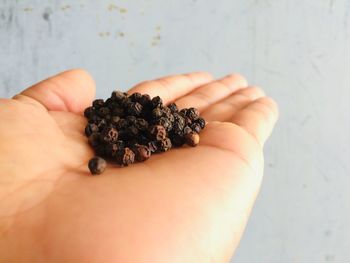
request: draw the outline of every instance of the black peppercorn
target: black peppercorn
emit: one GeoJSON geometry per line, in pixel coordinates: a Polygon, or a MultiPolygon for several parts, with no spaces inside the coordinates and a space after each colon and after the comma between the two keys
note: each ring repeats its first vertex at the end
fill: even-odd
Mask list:
{"type": "Polygon", "coordinates": [[[155,122],[154,124],[163,126],[166,130],[166,131],[170,131],[172,128],[173,127],[171,122],[168,118],[162,117],[156,121],[155,122]]]}
{"type": "Polygon", "coordinates": [[[111,127],[105,127],[101,133],[101,137],[100,137],[103,142],[108,143],[113,143],[117,141],[118,139],[118,132],[115,128],[111,127]]]}
{"type": "Polygon", "coordinates": [[[101,117],[96,114],[98,113],[93,113],[88,120],[89,123],[94,123],[96,124],[102,120],[102,119],[101,117]]]}
{"type": "Polygon", "coordinates": [[[110,114],[110,109],[107,107],[103,107],[99,108],[98,112],[99,116],[104,117],[110,114]]]}
{"type": "Polygon", "coordinates": [[[88,137],[88,141],[90,145],[94,148],[98,145],[100,144],[100,133],[99,133],[95,132],[97,133],[93,133],[88,137]]]}
{"type": "Polygon", "coordinates": [[[158,150],[162,151],[163,152],[170,150],[172,146],[171,140],[168,138],[164,138],[166,139],[160,140],[158,142],[158,150]]]}
{"type": "Polygon", "coordinates": [[[188,109],[185,108],[180,110],[180,114],[183,116],[186,116],[187,114],[188,109]]]}
{"type": "Polygon", "coordinates": [[[85,128],[85,135],[89,137],[92,134],[99,131],[99,129],[97,125],[93,123],[88,123],[85,128]]]}
{"type": "Polygon", "coordinates": [[[138,93],[134,93],[129,96],[129,97],[131,101],[135,102],[139,102],[141,99],[142,98],[142,94],[138,93]]]}
{"type": "Polygon", "coordinates": [[[101,144],[98,144],[93,147],[95,152],[95,155],[105,157],[106,155],[106,149],[105,145],[101,144]]]}
{"type": "Polygon", "coordinates": [[[127,116],[126,119],[128,122],[129,127],[131,125],[135,125],[137,120],[137,118],[136,117],[131,115],[132,116],[127,116]]]}
{"type": "Polygon", "coordinates": [[[107,164],[105,160],[100,157],[95,157],[91,159],[90,158],[88,165],[90,171],[92,175],[98,175],[104,172],[106,168],[107,164]]]}
{"type": "Polygon", "coordinates": [[[112,97],[111,95],[112,99],[113,99],[118,102],[119,102],[126,98],[126,94],[120,91],[113,91],[112,93],[112,97]]]}
{"type": "Polygon", "coordinates": [[[175,120],[175,119],[172,112],[171,111],[168,107],[164,107],[163,110],[163,116],[169,120],[170,122],[174,122],[175,120]]]}
{"type": "Polygon", "coordinates": [[[182,133],[183,129],[184,129],[184,125],[180,125],[182,124],[179,122],[175,122],[177,121],[173,122],[172,127],[173,125],[173,131],[176,133],[182,133]]]}
{"type": "Polygon", "coordinates": [[[155,125],[151,127],[149,131],[150,132],[151,138],[155,139],[156,140],[161,140],[165,139],[167,134],[165,128],[163,126],[159,125],[155,125]]]}
{"type": "Polygon", "coordinates": [[[124,108],[117,107],[113,109],[112,114],[112,115],[122,117],[126,114],[125,113],[124,108]]]}
{"type": "Polygon", "coordinates": [[[138,133],[139,135],[139,129],[138,131],[137,127],[133,126],[131,126],[127,128],[127,132],[130,139],[137,137],[138,133]]]}
{"type": "Polygon", "coordinates": [[[144,145],[146,145],[147,146],[149,142],[149,138],[141,133],[137,138],[137,144],[144,145]]]}
{"type": "Polygon", "coordinates": [[[143,108],[141,104],[137,102],[132,102],[134,103],[131,103],[128,109],[128,112],[130,115],[137,116],[141,115],[143,108]]]}
{"type": "Polygon", "coordinates": [[[198,133],[201,131],[201,127],[200,124],[196,123],[194,123],[190,126],[192,130],[198,133]]]}
{"type": "Polygon", "coordinates": [[[204,129],[206,124],[205,120],[203,118],[199,117],[196,121],[196,123],[200,125],[201,129],[204,129]]]}
{"type": "Polygon", "coordinates": [[[153,107],[154,108],[158,108],[156,107],[161,108],[162,108],[163,104],[162,100],[159,96],[155,96],[157,97],[152,98],[151,103],[153,107]]]}
{"type": "Polygon", "coordinates": [[[107,125],[107,120],[105,119],[98,119],[100,120],[96,121],[96,125],[97,125],[100,131],[104,129],[107,125]]]}
{"type": "Polygon", "coordinates": [[[104,106],[104,100],[102,99],[98,99],[94,100],[92,104],[93,106],[94,107],[98,109],[99,108],[104,106]]]}
{"type": "Polygon", "coordinates": [[[173,113],[178,112],[178,108],[176,104],[174,103],[172,103],[168,105],[168,107],[171,111],[173,113]]]}
{"type": "Polygon", "coordinates": [[[116,159],[117,163],[122,166],[127,166],[133,163],[134,163],[135,159],[135,155],[133,151],[129,148],[127,147],[118,152],[116,159]]]}
{"type": "Polygon", "coordinates": [[[192,129],[188,126],[186,126],[183,130],[183,134],[185,135],[192,132],[192,129]]]}
{"type": "Polygon", "coordinates": [[[185,140],[183,134],[182,135],[177,133],[173,134],[170,138],[171,138],[172,145],[175,147],[179,147],[185,144],[185,140]]]}
{"type": "Polygon", "coordinates": [[[144,107],[149,108],[147,107],[151,106],[151,97],[147,94],[143,94],[141,98],[140,98],[138,102],[144,107]]]}
{"type": "Polygon", "coordinates": [[[155,108],[152,112],[152,116],[154,119],[159,118],[163,115],[163,113],[162,109],[158,108],[155,108]]]}
{"type": "Polygon", "coordinates": [[[133,102],[127,97],[121,101],[120,104],[125,110],[126,108],[126,111],[130,108],[133,102]]]}
{"type": "Polygon", "coordinates": [[[116,157],[117,153],[122,149],[117,143],[113,143],[111,144],[107,144],[105,147],[105,152],[106,156],[108,156],[110,158],[116,157]]]}
{"type": "Polygon", "coordinates": [[[198,134],[199,133],[194,132],[190,132],[190,133],[185,134],[185,141],[187,145],[194,147],[198,145],[200,138],[198,134]]]}
{"type": "Polygon", "coordinates": [[[95,108],[92,106],[89,107],[84,110],[84,116],[89,119],[89,117],[90,119],[92,115],[96,114],[95,112],[95,108]]]}
{"type": "Polygon", "coordinates": [[[112,109],[118,104],[111,98],[109,98],[104,102],[104,106],[109,108],[112,109]]]}
{"type": "Polygon", "coordinates": [[[119,121],[121,118],[118,116],[112,116],[110,121],[111,121],[112,124],[116,125],[119,121]]]}
{"type": "Polygon", "coordinates": [[[185,117],[185,125],[191,126],[190,125],[192,124],[192,120],[188,117],[185,117]]]}
{"type": "Polygon", "coordinates": [[[179,128],[179,130],[182,130],[185,126],[185,121],[184,117],[177,113],[175,113],[173,114],[174,120],[174,124],[177,123],[177,125],[179,128]]]}
{"type": "Polygon", "coordinates": [[[186,112],[186,116],[190,118],[191,121],[194,121],[198,119],[199,117],[199,111],[195,108],[189,108],[186,112]]]}
{"type": "Polygon", "coordinates": [[[127,128],[128,127],[128,123],[130,123],[125,119],[120,119],[116,125],[116,127],[118,130],[122,130],[127,128]]]}
{"type": "Polygon", "coordinates": [[[152,153],[154,153],[158,151],[158,148],[157,141],[152,141],[148,143],[148,147],[152,153]]]}
{"type": "Polygon", "coordinates": [[[139,144],[135,145],[135,153],[136,159],[138,162],[142,162],[145,161],[150,158],[151,154],[151,151],[147,146],[143,145],[137,145],[139,144]]]}
{"type": "Polygon", "coordinates": [[[147,130],[149,126],[148,122],[144,119],[140,118],[138,118],[135,123],[136,128],[140,130],[141,131],[145,131],[147,130]]]}

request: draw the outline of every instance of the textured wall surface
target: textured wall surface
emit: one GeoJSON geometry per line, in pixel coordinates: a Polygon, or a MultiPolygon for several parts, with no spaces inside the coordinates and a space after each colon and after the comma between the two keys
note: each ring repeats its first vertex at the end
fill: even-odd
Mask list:
{"type": "Polygon", "coordinates": [[[350,0],[344,0],[224,0],[220,1],[202,0],[172,0],[106,1],[78,0],[74,1],[0,0],[0,96],[11,96],[25,87],[62,70],[75,67],[83,67],[90,71],[98,83],[97,97],[107,96],[116,87],[126,89],[136,82],[167,74],[201,70],[209,71],[218,76],[235,71],[246,75],[250,82],[261,86],[280,103],[281,118],[273,136],[266,148],[266,171],[262,190],[241,244],[232,262],[239,263],[272,263],[349,262],[350,254],[350,175],[349,153],[350,137],[349,98],[350,90],[350,0]]]}

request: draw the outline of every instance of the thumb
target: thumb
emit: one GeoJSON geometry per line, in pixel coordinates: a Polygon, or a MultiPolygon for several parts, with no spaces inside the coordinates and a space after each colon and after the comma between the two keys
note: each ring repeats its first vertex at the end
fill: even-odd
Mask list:
{"type": "Polygon", "coordinates": [[[33,99],[43,105],[48,111],[67,111],[75,113],[81,113],[92,101],[95,95],[95,83],[92,77],[86,71],[79,69],[66,71],[42,81],[30,87],[14,97],[14,99],[21,100],[28,100],[28,98],[33,99]]]}

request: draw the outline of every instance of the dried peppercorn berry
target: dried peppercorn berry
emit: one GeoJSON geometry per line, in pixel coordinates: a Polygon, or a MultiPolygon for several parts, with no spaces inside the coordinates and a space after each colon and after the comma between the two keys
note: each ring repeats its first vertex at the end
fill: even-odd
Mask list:
{"type": "Polygon", "coordinates": [[[171,111],[173,113],[178,112],[178,108],[176,104],[174,103],[172,103],[168,105],[168,107],[171,111]]]}
{"type": "Polygon", "coordinates": [[[117,116],[121,117],[125,115],[124,109],[119,107],[115,107],[117,108],[114,108],[112,112],[113,116],[117,116]]]}
{"type": "Polygon", "coordinates": [[[88,138],[89,143],[102,161],[96,157],[88,163],[91,173],[96,174],[102,173],[104,169],[99,169],[100,173],[95,171],[98,163],[102,163],[102,168],[104,159],[117,163],[121,166],[127,166],[135,162],[143,162],[150,158],[152,154],[169,151],[172,147],[180,147],[185,144],[192,146],[198,145],[199,141],[199,133],[205,126],[205,120],[201,118],[197,109],[193,108],[188,108],[179,110],[176,104],[172,103],[167,106],[163,104],[162,100],[159,96],[152,98],[146,94],[135,93],[130,95],[124,92],[118,91],[113,91],[111,97],[105,100],[101,99],[97,99],[93,101],[92,105],[85,109],[84,114],[88,121],[88,123],[85,128],[85,133],[88,138]]]}
{"type": "Polygon", "coordinates": [[[117,129],[116,129],[112,127],[105,127],[101,133],[101,141],[105,142],[106,143],[113,143],[117,141],[118,137],[118,133],[117,129]]]}
{"type": "Polygon", "coordinates": [[[172,144],[170,139],[169,138],[165,138],[162,140],[158,141],[158,150],[164,152],[170,150],[172,148],[172,144]]]}
{"type": "Polygon", "coordinates": [[[157,97],[152,98],[151,103],[154,108],[162,108],[163,104],[162,100],[159,96],[155,96],[157,97]]]}
{"type": "Polygon", "coordinates": [[[128,126],[128,121],[125,119],[121,119],[117,122],[116,127],[117,129],[121,131],[122,130],[126,129],[128,126]]]}
{"type": "Polygon", "coordinates": [[[97,133],[93,133],[88,137],[88,141],[90,145],[94,148],[96,148],[94,147],[100,144],[100,133],[95,132],[97,133]]]}
{"type": "Polygon", "coordinates": [[[168,118],[162,117],[156,121],[155,124],[159,125],[165,128],[165,130],[169,132],[170,130],[171,132],[172,127],[172,123],[168,118]]]}
{"type": "Polygon", "coordinates": [[[88,123],[86,127],[85,128],[85,135],[89,137],[91,135],[94,133],[99,131],[99,129],[97,125],[93,123],[88,123]]]}
{"type": "Polygon", "coordinates": [[[183,135],[181,134],[176,133],[172,135],[171,138],[172,145],[175,147],[179,147],[185,144],[185,140],[183,135]]]}
{"type": "Polygon", "coordinates": [[[137,93],[132,93],[134,94],[130,95],[130,100],[134,102],[139,102],[142,97],[142,94],[135,92],[137,93]]]}
{"type": "Polygon", "coordinates": [[[104,145],[100,144],[96,145],[94,147],[95,154],[98,156],[105,156],[106,154],[106,149],[104,145]]]}
{"type": "Polygon", "coordinates": [[[119,165],[123,166],[127,166],[133,163],[134,163],[135,159],[135,155],[133,151],[129,148],[127,147],[118,152],[117,157],[116,155],[116,160],[119,165]]]}
{"type": "Polygon", "coordinates": [[[136,102],[132,103],[131,102],[129,109],[128,107],[128,112],[130,115],[137,116],[141,115],[143,107],[140,103],[136,102]]]}
{"type": "Polygon", "coordinates": [[[138,102],[144,107],[149,107],[151,104],[151,97],[147,94],[143,94],[139,100],[138,102]]]}
{"type": "Polygon", "coordinates": [[[205,120],[203,118],[199,117],[196,121],[196,123],[200,125],[201,129],[204,129],[206,124],[205,120]]]}
{"type": "Polygon", "coordinates": [[[166,134],[166,130],[163,126],[159,125],[155,125],[151,127],[149,131],[150,133],[151,138],[157,140],[161,140],[166,138],[167,132],[166,134]]]}
{"type": "Polygon", "coordinates": [[[98,108],[105,106],[104,105],[104,100],[102,99],[97,99],[93,101],[93,107],[98,108]]]}
{"type": "Polygon", "coordinates": [[[99,157],[95,157],[91,159],[90,158],[88,165],[90,172],[94,175],[98,175],[104,172],[106,168],[107,164],[105,160],[103,158],[99,157]]]}
{"type": "Polygon", "coordinates": [[[197,133],[199,133],[201,131],[201,127],[200,124],[196,123],[194,123],[190,126],[191,128],[191,129],[197,133]]]}
{"type": "Polygon", "coordinates": [[[91,118],[91,116],[95,114],[95,108],[92,106],[89,107],[84,110],[84,116],[89,119],[91,118]]]}
{"type": "Polygon", "coordinates": [[[194,132],[190,132],[185,135],[185,141],[187,145],[194,147],[198,145],[200,138],[198,134],[199,133],[194,132]]]}
{"type": "Polygon", "coordinates": [[[192,121],[194,121],[198,119],[199,117],[199,111],[197,109],[193,108],[189,108],[186,112],[186,116],[192,121]]]}
{"type": "Polygon", "coordinates": [[[112,124],[116,125],[120,120],[121,118],[118,116],[112,116],[111,120],[110,120],[112,124]]]}
{"type": "Polygon", "coordinates": [[[163,110],[159,108],[155,108],[152,112],[152,117],[155,119],[160,118],[163,114],[163,110]]]}
{"type": "Polygon", "coordinates": [[[192,132],[192,129],[188,126],[186,126],[183,130],[183,134],[185,135],[192,132]]]}
{"type": "Polygon", "coordinates": [[[93,123],[97,124],[98,122],[102,120],[102,118],[95,113],[93,113],[88,120],[89,123],[93,123]]]}
{"type": "Polygon", "coordinates": [[[145,161],[150,158],[151,154],[151,150],[146,146],[144,145],[140,145],[136,144],[135,147],[135,156],[137,161],[140,162],[141,162],[145,161]]]}
{"type": "Polygon", "coordinates": [[[107,155],[111,158],[116,157],[119,151],[123,149],[123,145],[122,145],[118,143],[112,143],[114,144],[109,144],[105,146],[105,151],[106,155],[107,155]]]}
{"type": "Polygon", "coordinates": [[[146,131],[148,129],[149,125],[147,121],[144,119],[140,118],[136,120],[135,124],[136,128],[140,130],[141,131],[146,131]]]}
{"type": "Polygon", "coordinates": [[[98,112],[99,116],[104,117],[110,114],[110,109],[107,107],[103,107],[99,108],[98,112]]]}
{"type": "Polygon", "coordinates": [[[113,91],[112,94],[111,98],[116,101],[119,102],[123,100],[125,97],[126,99],[126,97],[125,93],[124,93],[120,91],[113,91]]]}
{"type": "Polygon", "coordinates": [[[152,153],[154,153],[158,151],[157,141],[152,141],[148,143],[148,147],[152,153]]]}
{"type": "Polygon", "coordinates": [[[99,130],[103,130],[107,125],[107,120],[105,119],[99,119],[96,121],[97,127],[98,125],[99,130]]]}

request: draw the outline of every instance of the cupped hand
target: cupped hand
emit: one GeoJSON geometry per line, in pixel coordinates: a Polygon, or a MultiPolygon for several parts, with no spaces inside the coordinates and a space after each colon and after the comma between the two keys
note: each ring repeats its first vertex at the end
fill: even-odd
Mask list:
{"type": "Polygon", "coordinates": [[[86,121],[81,112],[93,101],[95,89],[93,79],[83,70],[72,70],[60,74],[33,86],[11,99],[0,99],[0,262],[119,262],[123,263],[154,262],[228,262],[239,242],[261,183],[263,171],[263,145],[270,134],[277,119],[278,111],[275,102],[266,96],[261,89],[249,86],[244,78],[234,74],[215,81],[208,73],[194,73],[167,77],[139,84],[129,91],[147,93],[153,96],[160,95],[165,103],[174,102],[180,107],[197,107],[208,124],[201,134],[200,144],[194,148],[188,147],[178,148],[162,154],[154,155],[147,161],[124,168],[120,168],[110,165],[101,176],[91,176],[86,165],[93,153],[84,134],[86,121]]]}

